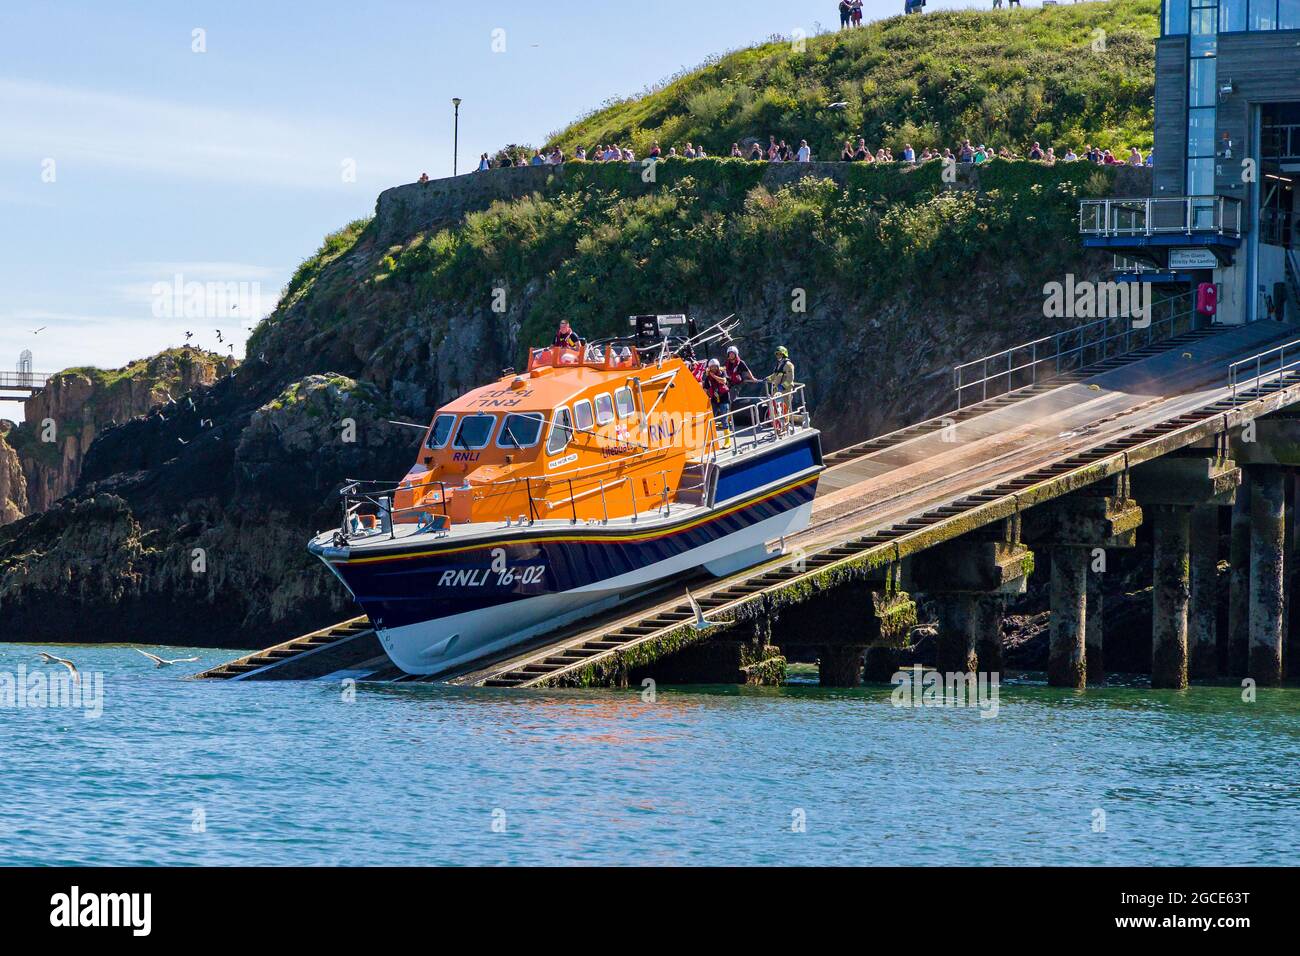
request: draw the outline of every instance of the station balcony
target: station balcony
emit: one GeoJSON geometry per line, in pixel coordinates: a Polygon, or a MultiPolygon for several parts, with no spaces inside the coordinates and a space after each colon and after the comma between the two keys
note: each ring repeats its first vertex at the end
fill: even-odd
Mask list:
{"type": "Polygon", "coordinates": [[[1109,249],[1116,254],[1116,279],[1126,281],[1177,284],[1194,280],[1195,270],[1233,265],[1236,251],[1242,244],[1242,202],[1234,197],[1212,196],[1153,197],[1085,200],[1080,203],[1080,230],[1085,248],[1109,249]]]}
{"type": "Polygon", "coordinates": [[[1086,248],[1138,249],[1152,247],[1216,247],[1233,250],[1242,244],[1242,205],[1240,199],[1224,196],[1184,196],[1176,197],[1083,200],[1080,204],[1080,231],[1086,248]]]}

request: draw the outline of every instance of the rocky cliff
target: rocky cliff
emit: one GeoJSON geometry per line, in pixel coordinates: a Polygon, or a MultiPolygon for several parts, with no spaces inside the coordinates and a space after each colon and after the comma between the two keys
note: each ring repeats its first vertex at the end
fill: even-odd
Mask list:
{"type": "Polygon", "coordinates": [[[194,349],[172,349],[113,370],[86,367],[66,370],[53,376],[46,387],[24,402],[25,423],[10,427],[0,439],[0,462],[18,460],[21,470],[21,482],[0,475],[0,501],[7,499],[11,507],[0,506],[0,524],[8,523],[25,514],[44,511],[76,486],[89,448],[100,434],[198,387],[208,385],[235,365],[234,360],[194,349]],[[4,494],[6,486],[26,501],[20,504],[18,498],[4,494]]]}
{"type": "MultiPolygon", "coordinates": [[[[1077,197],[1116,189],[1111,170],[998,162],[954,185],[942,182],[936,165],[911,171],[840,166],[778,167],[727,161],[664,162],[648,182],[639,164],[508,170],[392,189],[380,196],[375,217],[332,234],[295,274],[275,311],[253,336],[244,365],[213,380],[196,371],[167,390],[178,403],[123,420],[160,396],[153,386],[99,414],[118,421],[84,450],[82,425],[68,429],[80,474],[74,491],[40,513],[0,529],[0,609],[13,640],[135,639],[232,647],[261,646],[354,612],[342,588],[304,550],[308,536],[337,522],[337,487],[346,478],[396,478],[414,456],[413,432],[387,424],[388,418],[426,419],[437,404],[520,361],[523,344],[545,338],[562,314],[591,336],[624,328],[628,313],[686,309],[707,320],[735,312],[746,322],[742,345],[760,367],[778,341],[790,346],[830,447],[950,408],[951,364],[1043,334],[1059,322],[1042,317],[1042,282],[1068,271],[1087,275],[1105,264],[1082,255],[1073,223],[1077,197]]],[[[43,504],[70,473],[54,462],[37,475],[43,504]]],[[[46,401],[79,389],[73,380],[46,401]]]]}
{"type": "Polygon", "coordinates": [[[8,442],[8,437],[17,426],[12,421],[0,420],[0,525],[11,523],[24,515],[28,510],[26,487],[26,480],[18,454],[8,442]]]}

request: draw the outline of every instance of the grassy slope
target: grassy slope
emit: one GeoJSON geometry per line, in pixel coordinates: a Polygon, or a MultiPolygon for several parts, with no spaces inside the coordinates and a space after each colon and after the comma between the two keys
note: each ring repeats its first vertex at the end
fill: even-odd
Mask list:
{"type": "Polygon", "coordinates": [[[836,159],[844,139],[861,135],[873,146],[953,146],[964,137],[1023,150],[1035,140],[1058,149],[1090,143],[1114,149],[1151,145],[1154,51],[1159,9],[1158,0],[1111,0],[1100,2],[1031,10],[938,13],[878,21],[858,30],[808,38],[804,52],[793,51],[791,43],[773,43],[731,53],[642,96],[607,106],[551,136],[571,154],[575,146],[607,142],[633,143],[641,156],[656,138],[663,146],[702,143],[715,155],[725,155],[732,143],[750,137],[806,138],[819,158],[836,159]],[[832,101],[848,103],[842,111],[825,108],[832,101]]]}
{"type": "Polygon", "coordinates": [[[542,280],[521,325],[521,343],[548,340],[556,316],[569,315],[588,336],[619,331],[623,315],[699,302],[723,311],[752,291],[759,276],[779,277],[811,289],[839,290],[846,302],[873,301],[922,288],[935,298],[959,287],[976,263],[1015,263],[1046,274],[1061,270],[1080,255],[1073,223],[1079,197],[1108,191],[1111,172],[1080,163],[1055,166],[998,160],[981,169],[981,192],[945,191],[937,163],[909,171],[855,165],[847,185],[812,178],[771,191],[760,184],[763,165],[731,160],[661,162],[656,183],[645,185],[623,165],[573,164],[549,192],[491,206],[455,227],[411,237],[404,245],[372,252],[374,274],[359,287],[339,291],[347,303],[312,303],[321,316],[350,313],[374,317],[390,314],[395,296],[403,311],[440,307],[481,308],[493,287],[521,290],[542,280]]]}

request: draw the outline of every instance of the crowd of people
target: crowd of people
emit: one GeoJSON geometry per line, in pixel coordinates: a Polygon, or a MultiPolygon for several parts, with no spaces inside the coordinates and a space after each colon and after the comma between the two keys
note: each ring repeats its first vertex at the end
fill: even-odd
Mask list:
{"type": "MultiPolygon", "coordinates": [[[[1144,154],[1134,145],[1123,158],[1110,150],[1086,145],[1080,153],[1069,147],[1059,156],[1051,145],[1045,148],[1036,142],[1024,153],[1005,146],[995,148],[966,139],[955,148],[924,147],[919,153],[907,142],[896,157],[890,147],[869,148],[863,136],[855,140],[845,140],[839,158],[843,162],[919,164],[933,161],[974,164],[982,164],[993,159],[1016,160],[1025,159],[1050,165],[1060,162],[1085,161],[1100,165],[1152,166],[1153,153],[1144,154]]],[[[638,158],[633,147],[617,144],[597,144],[591,151],[579,145],[571,158],[558,146],[532,151],[531,158],[522,152],[493,161],[486,152],[480,156],[479,171],[508,166],[560,165],[570,160],[593,162],[632,162],[638,158]]],[[[768,163],[813,162],[814,156],[807,140],[800,140],[797,146],[771,135],[767,147],[756,141],[743,148],[738,142],[731,145],[728,157],[768,163]]],[[[665,151],[656,140],[645,155],[649,158],[697,159],[710,157],[704,146],[687,142],[681,150],[672,145],[665,151]]]]}

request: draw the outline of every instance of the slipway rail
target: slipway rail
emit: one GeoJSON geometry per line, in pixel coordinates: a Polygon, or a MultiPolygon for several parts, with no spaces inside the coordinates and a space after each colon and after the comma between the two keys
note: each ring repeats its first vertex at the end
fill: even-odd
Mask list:
{"type": "Polygon", "coordinates": [[[1295,327],[1273,323],[1196,330],[1030,385],[828,455],[809,529],[786,540],[787,552],[763,564],[720,579],[705,576],[650,594],[458,672],[416,677],[400,673],[376,650],[373,659],[356,660],[379,643],[353,635],[358,651],[335,668],[289,666],[300,638],[234,664],[254,664],[240,674],[201,674],[260,679],[342,676],[406,683],[440,681],[469,686],[526,687],[616,684],[657,658],[768,616],[774,611],[855,580],[877,579],[904,558],[1184,447],[1205,443],[1242,423],[1300,400],[1300,366],[1291,361],[1295,327]],[[1259,363],[1259,374],[1231,376],[1230,366],[1281,350],[1286,344],[1286,360],[1259,363]],[[699,629],[684,590],[689,586],[707,621],[699,629]],[[263,658],[274,651],[283,654],[280,664],[263,658]]]}

